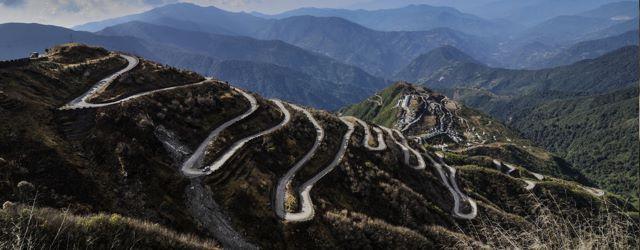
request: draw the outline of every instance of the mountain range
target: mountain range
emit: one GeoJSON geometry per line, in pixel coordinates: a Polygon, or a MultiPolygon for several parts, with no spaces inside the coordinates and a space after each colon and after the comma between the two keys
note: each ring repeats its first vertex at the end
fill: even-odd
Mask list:
{"type": "Polygon", "coordinates": [[[275,21],[254,35],[258,39],[277,39],[322,54],[335,58],[343,62],[357,66],[375,75],[388,77],[407,64],[417,55],[424,53],[432,49],[445,45],[455,46],[479,58],[488,58],[491,52],[489,43],[480,38],[447,28],[439,28],[426,31],[391,31],[387,32],[372,30],[340,18],[330,17],[295,16],[275,21]]]}
{"type": "Polygon", "coordinates": [[[630,1],[578,9],[570,15],[554,17],[541,21],[530,27],[515,26],[512,32],[504,28],[503,21],[490,21],[446,7],[437,7],[421,5],[385,10],[299,9],[273,16],[229,12],[213,7],[203,7],[185,3],[167,5],[139,14],[76,26],[75,29],[95,31],[132,21],[138,21],[185,30],[216,34],[249,36],[258,39],[278,39],[318,53],[330,56],[344,63],[355,65],[374,75],[387,77],[391,76],[416,56],[443,45],[455,46],[485,63],[493,66],[518,68],[535,67],[541,55],[557,53],[557,46],[567,47],[579,42],[614,36],[637,29],[637,16],[630,10],[635,3],[630,1]],[[225,31],[214,25],[225,19],[234,32],[225,31]],[[536,43],[544,45],[544,49],[532,50],[524,49],[536,43]],[[500,36],[493,35],[487,28],[495,29],[500,36]],[[419,22],[414,21],[422,18],[433,19],[419,22]],[[474,27],[476,21],[485,28],[474,27]],[[381,24],[393,26],[389,27],[377,27],[381,24]],[[409,25],[418,25],[418,27],[405,28],[409,25]]]}
{"type": "Polygon", "coordinates": [[[461,12],[454,8],[448,7],[441,7],[426,5],[407,5],[409,6],[394,9],[366,10],[329,9],[309,8],[305,8],[293,10],[269,17],[277,19],[298,16],[339,17],[376,30],[387,31],[422,31],[437,28],[449,28],[473,35],[492,36],[502,35],[503,36],[516,28],[512,24],[503,22],[487,20],[481,18],[473,15],[461,12]]]}
{"type": "Polygon", "coordinates": [[[524,31],[515,39],[541,42],[547,44],[562,44],[573,43],[591,39],[596,39],[618,34],[637,29],[637,21],[638,15],[637,10],[638,2],[627,1],[607,4],[591,10],[573,15],[565,15],[554,17],[536,25],[524,31]]]}
{"type": "MultiPolygon", "coordinates": [[[[363,0],[346,9],[300,8],[278,14],[235,12],[178,1],[142,1],[136,4],[160,6],[143,12],[66,28],[34,23],[0,23],[0,146],[0,249],[522,249],[637,249],[640,226],[638,115],[639,91],[638,2],[609,0],[363,0]]],[[[315,6],[347,6],[332,0],[315,6]]],[[[13,3],[0,3],[0,13],[13,3]]],[[[296,6],[304,6],[314,1],[300,1],[296,6]]]]}
{"type": "MultiPolygon", "coordinates": [[[[580,1],[566,0],[499,0],[475,7],[467,11],[485,18],[498,19],[505,19],[526,26],[532,26],[549,19],[559,16],[574,15],[592,10],[611,3],[620,2],[619,0],[584,0],[580,1]]],[[[637,5],[637,1],[626,1],[629,2],[635,2],[637,5]]]]}
{"type": "MultiPolygon", "coordinates": [[[[205,249],[228,248],[383,248],[402,246],[412,248],[482,247],[515,245],[524,246],[545,239],[545,245],[553,245],[568,239],[548,238],[548,232],[530,233],[546,220],[573,226],[607,219],[625,235],[632,234],[622,217],[599,217],[606,211],[637,214],[624,200],[596,188],[567,162],[533,145],[493,119],[426,88],[405,83],[394,84],[355,106],[374,111],[373,117],[384,118],[382,111],[392,110],[386,118],[391,127],[264,97],[223,82],[133,56],[78,44],[67,44],[50,48],[46,55],[18,64],[3,64],[0,70],[0,115],[0,166],[2,170],[0,224],[0,235],[10,244],[20,244],[25,237],[34,246],[62,247],[71,243],[80,248],[108,246],[116,247],[205,249]],[[491,232],[509,229],[513,235],[502,243],[500,234],[477,234],[475,230],[491,232]],[[17,238],[11,232],[29,227],[17,238]],[[437,132],[436,137],[421,137],[425,132],[437,132]],[[417,144],[416,135],[428,144],[417,144]],[[408,122],[410,117],[420,117],[417,122],[408,122]],[[436,148],[438,142],[450,145],[436,148]],[[400,109],[393,107],[402,99],[400,109]]],[[[634,245],[634,239],[616,243],[620,246],[634,245]]]]}

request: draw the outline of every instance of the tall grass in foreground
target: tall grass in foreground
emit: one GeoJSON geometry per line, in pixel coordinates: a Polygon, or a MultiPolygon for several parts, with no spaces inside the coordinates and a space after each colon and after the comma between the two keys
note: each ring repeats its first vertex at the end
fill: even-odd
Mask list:
{"type": "MultiPolygon", "coordinates": [[[[612,204],[607,204],[605,198],[603,211],[588,215],[572,210],[553,201],[551,205],[545,205],[538,201],[534,208],[538,215],[529,219],[529,223],[522,229],[505,229],[497,222],[486,217],[479,217],[479,223],[464,233],[476,239],[480,239],[490,247],[500,249],[638,249],[639,240],[637,236],[638,230],[638,220],[633,218],[612,204]]],[[[458,247],[465,248],[473,248],[467,241],[459,240],[458,247]]]]}
{"type": "Polygon", "coordinates": [[[79,216],[53,209],[43,208],[37,208],[33,206],[10,205],[0,210],[0,249],[134,249],[218,249],[217,243],[209,240],[204,240],[193,235],[181,234],[157,224],[125,217],[115,214],[102,214],[83,216],[79,216]]]}

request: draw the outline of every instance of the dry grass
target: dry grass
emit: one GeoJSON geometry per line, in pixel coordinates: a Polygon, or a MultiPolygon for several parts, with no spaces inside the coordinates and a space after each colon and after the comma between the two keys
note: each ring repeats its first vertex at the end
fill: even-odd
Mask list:
{"type": "MultiPolygon", "coordinates": [[[[514,230],[501,227],[498,223],[484,217],[478,217],[478,222],[469,229],[463,230],[464,234],[483,241],[486,245],[500,249],[637,249],[639,241],[636,237],[638,230],[638,222],[619,209],[604,200],[604,209],[600,213],[588,215],[571,210],[565,205],[559,205],[554,201],[549,205],[543,205],[540,201],[536,206],[537,216],[530,219],[530,225],[523,230],[514,230]]],[[[460,237],[457,247],[470,249],[475,247],[466,240],[460,237]]]]}
{"type": "Polygon", "coordinates": [[[10,205],[0,211],[0,249],[87,249],[91,248],[104,249],[218,249],[218,245],[210,240],[204,240],[193,235],[181,234],[157,224],[130,218],[123,217],[117,214],[101,214],[85,216],[79,216],[53,209],[10,205]]]}

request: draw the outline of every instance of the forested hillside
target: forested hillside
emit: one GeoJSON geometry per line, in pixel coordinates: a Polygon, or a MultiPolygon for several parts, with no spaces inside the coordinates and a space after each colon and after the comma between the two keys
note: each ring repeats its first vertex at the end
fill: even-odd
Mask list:
{"type": "Polygon", "coordinates": [[[583,170],[587,176],[606,188],[627,196],[637,198],[636,187],[638,183],[637,170],[638,163],[637,128],[637,93],[638,71],[638,46],[628,46],[606,54],[598,58],[581,61],[571,65],[541,70],[512,70],[492,68],[475,63],[456,62],[445,65],[431,74],[418,80],[425,85],[439,89],[465,104],[483,111],[513,127],[524,136],[567,159],[577,168],[583,170]]]}

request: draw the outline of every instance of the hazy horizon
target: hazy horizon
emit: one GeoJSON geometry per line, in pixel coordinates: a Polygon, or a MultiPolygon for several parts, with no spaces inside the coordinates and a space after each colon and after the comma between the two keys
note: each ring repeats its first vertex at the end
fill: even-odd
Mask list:
{"type": "Polygon", "coordinates": [[[109,1],[91,0],[0,0],[0,23],[17,22],[48,24],[69,27],[89,22],[143,12],[159,6],[181,2],[192,3],[204,6],[214,6],[225,10],[237,12],[241,11],[250,12],[255,11],[268,14],[272,14],[303,7],[333,7],[338,8],[368,2],[364,0],[328,0],[324,1],[312,0],[134,0],[130,1],[124,0],[113,0],[109,1]]]}
{"type": "Polygon", "coordinates": [[[275,14],[304,7],[361,9],[376,9],[401,7],[411,4],[427,4],[437,6],[450,6],[463,10],[496,0],[405,0],[395,1],[373,0],[132,0],[128,1],[122,0],[101,1],[95,0],[0,0],[0,23],[16,22],[31,23],[37,23],[69,27],[95,21],[143,12],[164,5],[182,2],[187,3],[192,3],[203,6],[214,6],[221,9],[237,12],[258,12],[268,14],[275,14]]]}

